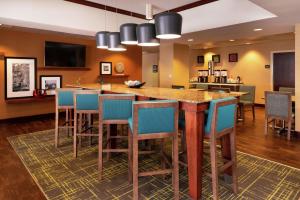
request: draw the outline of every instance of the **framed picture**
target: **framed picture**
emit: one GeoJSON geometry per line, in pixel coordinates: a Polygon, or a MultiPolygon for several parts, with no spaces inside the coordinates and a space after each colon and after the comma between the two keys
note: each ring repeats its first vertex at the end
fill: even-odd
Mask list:
{"type": "Polygon", "coordinates": [[[220,55],[213,55],[212,57],[212,61],[215,63],[220,63],[220,55]]]}
{"type": "Polygon", "coordinates": [[[197,63],[200,64],[204,64],[205,62],[204,56],[203,55],[201,56],[197,56],[197,63]]]}
{"type": "Polygon", "coordinates": [[[229,62],[238,62],[238,53],[232,53],[230,54],[229,55],[229,62]]]}
{"type": "Polygon", "coordinates": [[[112,75],[112,62],[100,62],[100,75],[112,75]]]}
{"type": "Polygon", "coordinates": [[[24,98],[29,97],[33,97],[33,92],[36,88],[36,76],[37,64],[37,60],[36,58],[26,57],[5,57],[5,99],[24,98]]]}
{"type": "Polygon", "coordinates": [[[40,78],[40,89],[45,90],[46,90],[47,95],[55,95],[55,89],[57,88],[61,88],[62,86],[62,76],[60,75],[41,75],[40,78]]]}
{"type": "Polygon", "coordinates": [[[158,65],[153,65],[152,68],[153,73],[158,73],[158,65]]]}

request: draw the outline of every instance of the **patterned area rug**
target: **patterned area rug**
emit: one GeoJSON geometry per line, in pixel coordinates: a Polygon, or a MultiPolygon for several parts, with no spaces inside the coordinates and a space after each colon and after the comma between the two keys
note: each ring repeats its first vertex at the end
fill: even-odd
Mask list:
{"type": "MultiPolygon", "coordinates": [[[[45,131],[9,137],[8,139],[14,149],[31,175],[47,198],[52,200],[63,199],[100,199],[104,200],[119,199],[132,199],[132,185],[127,182],[127,155],[118,154],[114,156],[108,161],[104,161],[104,169],[103,180],[98,181],[97,158],[97,145],[90,146],[85,143],[79,150],[78,158],[74,159],[72,153],[72,138],[63,133],[61,142],[62,144],[58,150],[54,148],[54,130],[45,131]]],[[[238,152],[239,195],[234,195],[230,189],[221,184],[219,193],[220,199],[248,199],[263,200],[267,199],[284,200],[299,200],[300,196],[300,170],[246,154],[238,152]]],[[[164,179],[160,176],[153,177],[144,177],[139,179],[139,190],[141,199],[172,199],[173,195],[170,176],[164,179]]],[[[140,157],[140,170],[157,169],[160,165],[160,159],[158,155],[149,155],[140,157]]],[[[186,169],[180,168],[180,193],[181,199],[189,199],[188,194],[188,182],[186,169]]],[[[211,190],[211,179],[207,176],[203,176],[203,199],[210,199],[212,195],[211,190]]],[[[204,170],[209,171],[209,161],[206,156],[204,170]]]]}

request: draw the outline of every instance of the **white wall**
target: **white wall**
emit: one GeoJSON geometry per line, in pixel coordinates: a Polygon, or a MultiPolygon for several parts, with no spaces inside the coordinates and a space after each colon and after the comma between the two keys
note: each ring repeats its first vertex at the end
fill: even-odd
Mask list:
{"type": "Polygon", "coordinates": [[[152,69],[153,65],[158,65],[159,57],[158,53],[151,53],[143,52],[142,59],[142,81],[145,82],[146,82],[146,86],[158,87],[159,85],[159,72],[155,73],[154,74],[152,69]]]}

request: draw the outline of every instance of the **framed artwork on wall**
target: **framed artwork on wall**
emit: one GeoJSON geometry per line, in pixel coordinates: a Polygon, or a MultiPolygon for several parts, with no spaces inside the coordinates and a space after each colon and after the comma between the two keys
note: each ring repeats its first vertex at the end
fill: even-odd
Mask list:
{"type": "Polygon", "coordinates": [[[7,99],[24,98],[33,97],[33,92],[36,88],[36,76],[37,64],[37,60],[36,58],[28,57],[5,57],[4,62],[5,60],[5,71],[5,99],[7,99]]]}
{"type": "Polygon", "coordinates": [[[112,62],[100,62],[100,75],[112,75],[112,62]]]}
{"type": "Polygon", "coordinates": [[[199,56],[197,56],[197,63],[200,64],[204,64],[205,63],[205,59],[203,55],[199,56]]]}
{"type": "Polygon", "coordinates": [[[238,62],[238,53],[232,53],[230,54],[229,55],[229,62],[238,62]]]}
{"type": "Polygon", "coordinates": [[[212,61],[215,63],[220,63],[220,55],[213,55],[212,57],[212,61]]]}
{"type": "Polygon", "coordinates": [[[60,75],[41,75],[40,78],[40,89],[45,90],[47,95],[55,95],[55,89],[57,88],[61,88],[62,86],[62,76],[60,75]]]}

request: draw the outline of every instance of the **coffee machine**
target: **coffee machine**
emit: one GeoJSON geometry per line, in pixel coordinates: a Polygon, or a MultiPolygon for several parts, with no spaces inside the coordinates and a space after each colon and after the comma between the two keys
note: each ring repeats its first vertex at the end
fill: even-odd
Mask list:
{"type": "Polygon", "coordinates": [[[227,83],[228,74],[227,70],[221,70],[220,83],[227,83]]]}
{"type": "Polygon", "coordinates": [[[219,70],[215,70],[214,73],[214,82],[216,83],[220,83],[221,79],[221,71],[219,70]]]}
{"type": "Polygon", "coordinates": [[[198,70],[198,82],[203,83],[207,83],[208,81],[208,70],[198,70]]]}

